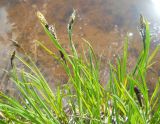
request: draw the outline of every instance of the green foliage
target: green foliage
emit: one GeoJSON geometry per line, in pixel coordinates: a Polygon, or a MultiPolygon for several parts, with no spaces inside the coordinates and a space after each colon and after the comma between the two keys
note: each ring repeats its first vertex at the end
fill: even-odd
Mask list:
{"type": "Polygon", "coordinates": [[[96,57],[91,46],[88,41],[84,40],[86,42],[88,49],[88,55],[78,54],[72,40],[72,30],[76,14],[75,10],[70,18],[68,26],[69,42],[72,53],[68,54],[66,50],[61,45],[57,38],[57,36],[53,26],[49,25],[43,15],[39,12],[37,14],[46,33],[50,38],[55,47],[60,51],[61,55],[60,58],[39,41],[36,41],[42,48],[62,65],[68,77],[68,82],[62,86],[52,91],[44,77],[32,60],[28,57],[30,61],[27,62],[18,56],[15,56],[28,68],[24,70],[20,69],[14,65],[11,75],[11,79],[16,85],[20,95],[18,98],[8,96],[1,92],[0,95],[0,123],[14,123],[31,124],[29,123],[38,124],[47,124],[76,123],[97,124],[101,123],[134,124],[146,124],[151,123],[158,124],[160,121],[160,112],[159,97],[160,83],[158,79],[155,89],[151,96],[148,95],[148,88],[146,82],[146,76],[147,70],[153,63],[152,61],[159,49],[159,45],[151,55],[149,55],[150,43],[149,24],[143,17],[143,23],[145,35],[143,33],[144,48],[141,52],[137,61],[137,63],[131,72],[127,72],[128,45],[128,41],[127,37],[124,47],[123,55],[121,58],[117,58],[117,64],[115,65],[110,64],[110,77],[106,89],[102,87],[99,81],[99,62],[96,57]]]}

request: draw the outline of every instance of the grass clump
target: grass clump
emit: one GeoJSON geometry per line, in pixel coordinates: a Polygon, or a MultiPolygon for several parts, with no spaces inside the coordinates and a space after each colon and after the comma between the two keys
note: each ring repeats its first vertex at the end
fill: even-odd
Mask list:
{"type": "Polygon", "coordinates": [[[69,23],[67,27],[71,51],[69,55],[61,45],[57,37],[54,27],[48,23],[44,16],[39,11],[37,15],[42,26],[54,45],[59,51],[61,56],[59,57],[55,54],[39,41],[36,41],[43,49],[57,60],[63,66],[68,78],[68,82],[60,87],[56,88],[55,92],[52,91],[43,75],[31,59],[27,62],[18,56],[15,56],[29,69],[25,70],[20,69],[14,65],[11,74],[11,78],[18,88],[20,94],[19,98],[12,97],[0,92],[0,123],[24,123],[28,124],[32,123],[39,124],[61,124],[74,123],[81,124],[85,123],[96,124],[111,124],[109,123],[118,124],[146,124],[150,123],[159,124],[160,120],[160,109],[159,96],[160,84],[159,79],[156,83],[156,87],[150,98],[149,98],[146,77],[147,70],[153,63],[152,61],[154,57],[159,49],[159,45],[151,55],[149,54],[150,44],[149,24],[141,15],[140,24],[140,31],[143,41],[144,47],[140,54],[136,64],[132,71],[128,72],[127,69],[128,47],[128,42],[127,38],[124,47],[123,55],[121,58],[117,58],[117,64],[115,65],[109,62],[110,70],[110,76],[106,88],[103,87],[99,81],[99,61],[95,55],[91,46],[86,40],[85,41],[88,47],[88,52],[89,56],[78,54],[72,39],[72,30],[76,15],[75,10],[70,18],[69,23]]]}

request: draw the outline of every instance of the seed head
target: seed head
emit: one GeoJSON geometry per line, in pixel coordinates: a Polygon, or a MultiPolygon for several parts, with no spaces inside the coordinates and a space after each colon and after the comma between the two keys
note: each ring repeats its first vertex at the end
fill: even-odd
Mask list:
{"type": "Polygon", "coordinates": [[[76,16],[76,10],[73,10],[73,12],[71,16],[70,17],[68,25],[68,30],[71,30],[73,26],[76,16]]]}
{"type": "Polygon", "coordinates": [[[16,52],[14,51],[16,50],[14,50],[11,56],[11,60],[10,58],[11,62],[11,66],[13,69],[13,61],[15,57],[16,52]]]}
{"type": "Polygon", "coordinates": [[[56,40],[57,40],[57,36],[55,28],[53,25],[49,25],[48,28],[49,32],[53,35],[56,40]]]}
{"type": "Polygon", "coordinates": [[[12,39],[10,39],[12,42],[13,46],[20,48],[20,44],[18,43],[19,42],[12,39]]]}
{"type": "Polygon", "coordinates": [[[37,13],[37,17],[38,17],[41,23],[47,27],[48,26],[48,22],[47,21],[42,13],[38,11],[37,13]]]}
{"type": "Polygon", "coordinates": [[[138,87],[136,85],[134,88],[134,91],[137,97],[139,103],[142,108],[142,95],[138,87]]]}
{"type": "Polygon", "coordinates": [[[144,49],[145,51],[146,43],[145,44],[146,37],[146,25],[144,17],[143,17],[141,13],[140,17],[140,21],[139,24],[140,22],[139,27],[140,35],[141,35],[143,42],[144,49]]]}

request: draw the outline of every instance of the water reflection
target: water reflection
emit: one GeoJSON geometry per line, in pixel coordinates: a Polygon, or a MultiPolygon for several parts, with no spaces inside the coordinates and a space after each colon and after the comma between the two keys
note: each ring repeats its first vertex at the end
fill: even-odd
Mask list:
{"type": "Polygon", "coordinates": [[[0,77],[2,80],[2,76],[4,73],[4,69],[6,69],[8,65],[9,53],[9,52],[11,48],[8,42],[9,35],[12,30],[12,25],[13,24],[9,23],[7,10],[5,6],[4,7],[0,7],[0,59],[1,57],[0,66],[0,77]]]}
{"type": "Polygon", "coordinates": [[[150,0],[153,2],[155,10],[158,15],[159,16],[160,16],[160,12],[159,14],[160,8],[160,1],[158,0],[150,0]]]}
{"type": "Polygon", "coordinates": [[[5,7],[0,7],[0,21],[1,19],[0,24],[0,29],[1,27],[0,32],[0,38],[4,40],[7,40],[5,39],[9,36],[7,34],[11,31],[12,27],[12,26],[9,22],[7,16],[8,16],[7,11],[5,7]]]}

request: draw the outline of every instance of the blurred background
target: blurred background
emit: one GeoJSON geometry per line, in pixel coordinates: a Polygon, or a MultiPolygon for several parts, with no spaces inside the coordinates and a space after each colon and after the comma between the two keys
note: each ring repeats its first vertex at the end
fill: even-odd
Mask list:
{"type": "MultiPolygon", "coordinates": [[[[73,10],[73,8],[77,10],[77,17],[76,22],[74,26],[73,36],[74,42],[78,50],[82,51],[83,46],[83,42],[82,38],[84,38],[90,42],[94,49],[99,59],[101,59],[101,71],[100,69],[101,78],[100,80],[102,84],[106,84],[108,77],[108,62],[113,61],[117,54],[121,55],[123,49],[124,39],[128,33],[129,39],[129,59],[128,66],[130,69],[134,65],[139,53],[142,48],[142,42],[138,30],[139,19],[139,15],[142,14],[147,18],[150,24],[152,43],[151,48],[154,49],[160,42],[160,4],[159,0],[0,0],[0,76],[1,88],[7,90],[11,89],[9,83],[9,77],[4,70],[10,71],[10,59],[12,51],[15,49],[11,40],[16,40],[23,48],[33,59],[44,75],[50,84],[54,88],[58,83],[67,83],[67,78],[64,72],[62,67],[51,57],[40,48],[35,42],[35,40],[39,40],[58,55],[59,53],[52,44],[46,35],[41,26],[36,16],[36,11],[41,11],[45,16],[49,23],[55,25],[58,38],[63,46],[67,49],[69,49],[68,40],[67,29],[66,29],[69,18],[73,10]]],[[[148,85],[152,91],[157,79],[160,74],[159,61],[160,55],[157,55],[155,60],[157,63],[149,70],[147,78],[148,78],[148,85]]],[[[17,53],[24,55],[24,50],[16,49],[17,53]]]]}

